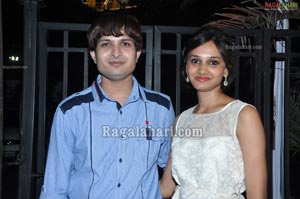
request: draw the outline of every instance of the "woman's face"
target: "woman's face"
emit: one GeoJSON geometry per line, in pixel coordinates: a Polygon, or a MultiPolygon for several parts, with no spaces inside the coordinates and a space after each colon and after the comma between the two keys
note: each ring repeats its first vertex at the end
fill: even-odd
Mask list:
{"type": "Polygon", "coordinates": [[[198,91],[202,92],[206,92],[214,90],[221,90],[221,85],[223,77],[228,77],[228,71],[225,66],[225,63],[217,47],[211,40],[205,43],[190,51],[187,58],[186,67],[186,71],[189,79],[194,88],[198,91]]]}

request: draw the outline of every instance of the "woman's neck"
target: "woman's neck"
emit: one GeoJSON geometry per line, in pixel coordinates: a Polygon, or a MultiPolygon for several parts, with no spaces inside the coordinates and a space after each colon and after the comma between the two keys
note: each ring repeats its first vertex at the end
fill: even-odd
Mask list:
{"type": "Polygon", "coordinates": [[[226,95],[222,92],[221,91],[219,92],[208,92],[204,93],[202,92],[198,92],[198,104],[195,109],[194,112],[197,113],[208,113],[215,112],[219,110],[225,106],[230,102],[234,100],[234,99],[226,95]]]}

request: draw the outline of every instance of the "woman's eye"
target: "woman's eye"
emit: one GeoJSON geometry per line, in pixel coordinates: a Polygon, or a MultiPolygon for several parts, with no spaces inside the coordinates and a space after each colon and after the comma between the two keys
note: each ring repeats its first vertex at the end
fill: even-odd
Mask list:
{"type": "Polygon", "coordinates": [[[200,64],[200,60],[198,59],[191,59],[191,63],[198,64],[200,64]]]}
{"type": "Polygon", "coordinates": [[[211,60],[209,64],[212,65],[218,65],[220,63],[218,61],[214,60],[212,60],[212,62],[211,60]]]}

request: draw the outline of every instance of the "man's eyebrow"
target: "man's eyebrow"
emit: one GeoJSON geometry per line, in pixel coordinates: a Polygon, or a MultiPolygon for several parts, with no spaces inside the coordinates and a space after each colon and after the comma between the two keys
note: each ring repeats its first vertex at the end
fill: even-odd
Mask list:
{"type": "MultiPolygon", "coordinates": [[[[134,40],[130,38],[124,38],[117,41],[130,41],[134,42],[134,40]]],[[[102,38],[98,40],[99,42],[104,41],[114,41],[111,39],[102,38]]]]}
{"type": "Polygon", "coordinates": [[[125,39],[121,39],[121,41],[132,41],[133,43],[134,40],[130,38],[123,38],[125,39]]]}
{"type": "Polygon", "coordinates": [[[111,41],[108,39],[103,39],[101,37],[98,41],[98,42],[107,41],[111,41]]]}

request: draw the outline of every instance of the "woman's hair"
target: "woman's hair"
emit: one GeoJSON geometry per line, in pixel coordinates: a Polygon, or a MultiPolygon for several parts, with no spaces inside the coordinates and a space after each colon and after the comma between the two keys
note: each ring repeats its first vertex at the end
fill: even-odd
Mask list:
{"type": "Polygon", "coordinates": [[[110,35],[117,37],[122,36],[126,34],[134,40],[134,43],[137,51],[143,50],[142,49],[142,35],[141,28],[139,22],[134,16],[121,13],[114,14],[112,13],[105,13],[95,20],[95,21],[90,27],[87,33],[88,45],[89,49],[93,51],[97,48],[98,43],[99,39],[103,36],[112,36],[110,35]]]}
{"type": "MultiPolygon", "coordinates": [[[[190,52],[191,51],[199,46],[200,46],[207,42],[211,41],[215,44],[225,63],[225,67],[226,67],[229,73],[227,80],[230,86],[233,80],[234,74],[233,75],[234,70],[232,58],[233,54],[234,37],[223,30],[221,29],[210,27],[204,26],[199,29],[188,39],[182,52],[182,59],[184,68],[185,68],[188,56],[190,52]]],[[[222,84],[222,89],[224,89],[223,86],[222,84]]]]}

